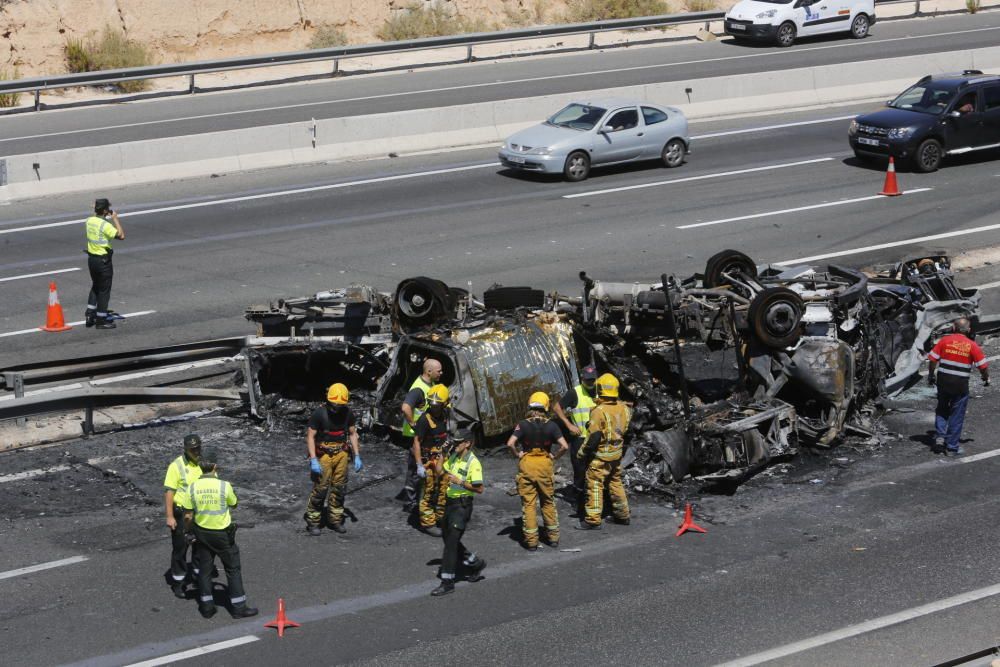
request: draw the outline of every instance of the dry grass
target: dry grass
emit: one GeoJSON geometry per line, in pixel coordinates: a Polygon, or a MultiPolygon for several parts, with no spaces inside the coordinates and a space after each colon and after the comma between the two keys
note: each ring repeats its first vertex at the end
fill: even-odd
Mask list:
{"type": "Polygon", "coordinates": [[[965,0],[966,8],[970,14],[974,14],[978,12],[980,8],[980,0],[965,0]]]}
{"type": "Polygon", "coordinates": [[[452,12],[449,8],[440,3],[435,3],[425,7],[419,4],[413,4],[400,11],[394,13],[377,32],[377,36],[384,41],[399,41],[430,37],[445,36],[484,31],[489,29],[486,23],[478,19],[471,19],[452,12]]]}
{"type": "MultiPolygon", "coordinates": [[[[0,108],[12,108],[19,105],[21,94],[19,93],[5,93],[0,95],[0,108]]],[[[20,78],[20,74],[19,69],[15,68],[12,75],[6,70],[0,70],[0,80],[6,81],[9,80],[15,80],[20,78]]]]}
{"type": "Polygon", "coordinates": [[[711,11],[717,9],[718,5],[717,0],[685,0],[685,6],[689,12],[696,12],[711,11]]]}
{"type": "Polygon", "coordinates": [[[567,20],[571,22],[584,22],[661,15],[670,13],[670,6],[663,0],[573,0],[570,4],[568,9],[567,20]]]}
{"type": "Polygon", "coordinates": [[[329,48],[348,45],[349,41],[347,35],[342,29],[331,26],[321,26],[316,32],[310,40],[307,46],[310,49],[318,49],[329,48]]]}
{"type": "Polygon", "coordinates": [[[514,8],[507,4],[504,5],[504,12],[507,26],[512,27],[521,27],[543,25],[545,24],[548,11],[546,6],[544,0],[535,0],[530,8],[526,6],[514,8]]]}
{"type": "MultiPolygon", "coordinates": [[[[68,72],[86,72],[146,66],[153,63],[153,59],[145,45],[127,38],[124,34],[108,25],[99,37],[68,41],[64,50],[68,72]]],[[[149,88],[149,80],[138,80],[118,83],[114,86],[121,92],[129,93],[140,92],[149,88]]]]}

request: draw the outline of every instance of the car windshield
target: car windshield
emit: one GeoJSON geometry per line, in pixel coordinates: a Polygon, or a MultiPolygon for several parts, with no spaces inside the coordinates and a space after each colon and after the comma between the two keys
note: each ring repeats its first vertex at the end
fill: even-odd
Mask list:
{"type": "Polygon", "coordinates": [[[889,103],[888,107],[935,115],[943,113],[951,101],[955,93],[953,89],[936,86],[932,83],[914,85],[889,103]]]}
{"type": "Polygon", "coordinates": [[[607,109],[574,103],[569,105],[548,119],[546,123],[550,125],[585,131],[591,130],[600,120],[604,115],[607,109]]]}

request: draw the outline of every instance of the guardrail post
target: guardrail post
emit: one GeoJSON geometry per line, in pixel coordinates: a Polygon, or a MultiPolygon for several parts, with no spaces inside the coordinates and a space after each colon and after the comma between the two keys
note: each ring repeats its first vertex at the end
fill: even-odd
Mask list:
{"type": "Polygon", "coordinates": [[[195,74],[189,74],[189,87],[188,94],[194,94],[196,89],[195,88],[195,74]]]}
{"type": "MultiPolygon", "coordinates": [[[[24,383],[23,376],[20,372],[13,375],[13,384],[15,399],[23,398],[24,394],[24,383]]],[[[26,418],[22,417],[16,418],[16,424],[18,427],[22,427],[26,425],[26,418]]]]}
{"type": "Polygon", "coordinates": [[[593,50],[595,47],[595,34],[596,33],[593,32],[589,33],[589,40],[588,49],[593,50]]]}
{"type": "Polygon", "coordinates": [[[339,59],[334,59],[333,64],[333,69],[331,75],[335,77],[339,74],[339,59]]]}
{"type": "Polygon", "coordinates": [[[473,48],[471,44],[467,45],[467,51],[466,62],[472,62],[473,60],[473,48]]]}
{"type": "Polygon", "coordinates": [[[920,15],[921,11],[920,10],[920,4],[921,0],[915,0],[915,4],[914,15],[920,15]]]}
{"type": "Polygon", "coordinates": [[[34,111],[40,111],[40,90],[34,90],[34,111]]]}
{"type": "Polygon", "coordinates": [[[82,426],[84,436],[89,436],[95,433],[93,416],[94,414],[94,409],[92,405],[88,405],[85,409],[85,414],[82,426]]]}

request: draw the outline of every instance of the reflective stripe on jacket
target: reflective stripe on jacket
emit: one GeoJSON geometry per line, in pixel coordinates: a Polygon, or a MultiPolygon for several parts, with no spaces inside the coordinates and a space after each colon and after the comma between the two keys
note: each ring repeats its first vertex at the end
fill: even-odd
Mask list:
{"type": "Polygon", "coordinates": [[[86,224],[87,254],[102,256],[106,255],[112,246],[111,239],[117,237],[117,231],[114,226],[102,217],[92,216],[87,219],[86,224]],[[105,224],[109,227],[112,232],[111,237],[107,236],[105,224]]]}
{"type": "MultiPolygon", "coordinates": [[[[461,459],[455,455],[450,456],[443,464],[444,471],[458,478],[463,482],[467,482],[474,486],[482,484],[482,466],[477,458],[470,449],[461,459]]],[[[460,484],[450,483],[446,492],[446,498],[470,497],[475,493],[465,488],[460,484]]]]}
{"type": "Polygon", "coordinates": [[[614,403],[604,403],[597,405],[591,413],[591,428],[600,430],[602,438],[596,449],[595,457],[602,461],[616,461],[621,459],[623,452],[624,435],[627,430],[631,416],[631,412],[627,405],[618,402],[614,403]]]}
{"type": "Polygon", "coordinates": [[[201,477],[191,485],[188,504],[184,508],[193,511],[195,524],[202,528],[212,530],[221,530],[227,528],[231,522],[229,507],[237,505],[237,500],[231,484],[214,476],[215,474],[201,477]]]}

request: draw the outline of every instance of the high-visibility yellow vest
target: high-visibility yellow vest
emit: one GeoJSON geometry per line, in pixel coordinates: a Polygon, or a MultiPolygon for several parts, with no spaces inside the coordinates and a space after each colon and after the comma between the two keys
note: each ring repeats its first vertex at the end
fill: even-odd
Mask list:
{"type": "Polygon", "coordinates": [[[174,494],[174,504],[181,507],[185,506],[191,484],[201,477],[202,472],[199,465],[190,461],[187,456],[182,454],[169,464],[165,478],[164,484],[165,490],[172,490],[174,494]]]}
{"type": "Polygon", "coordinates": [[[87,253],[100,256],[106,255],[112,247],[111,240],[117,236],[117,230],[114,225],[103,218],[98,216],[90,216],[86,222],[87,253]]]}
{"type": "Polygon", "coordinates": [[[193,512],[195,524],[201,528],[213,530],[221,530],[227,528],[231,523],[229,507],[238,504],[231,483],[218,479],[214,473],[201,477],[190,485],[188,501],[185,507],[193,512]]]}
{"type": "Polygon", "coordinates": [[[592,397],[587,392],[582,385],[576,385],[575,390],[577,400],[576,405],[570,412],[570,418],[573,424],[577,426],[580,430],[580,435],[585,441],[589,434],[587,426],[590,419],[590,414],[596,403],[592,397]]]}
{"type": "MultiPolygon", "coordinates": [[[[424,395],[424,401],[422,405],[413,408],[413,423],[415,424],[427,409],[428,405],[427,398],[431,388],[431,385],[424,381],[420,375],[410,386],[410,391],[416,388],[421,389],[424,395]]],[[[415,434],[409,422],[404,418],[402,429],[402,435],[412,438],[415,434]]]]}
{"type": "MultiPolygon", "coordinates": [[[[452,455],[442,464],[445,472],[454,476],[463,482],[467,482],[475,487],[483,483],[483,476],[481,464],[470,448],[463,457],[452,455]]],[[[468,490],[460,484],[450,483],[446,491],[446,498],[457,498],[475,495],[473,491],[468,490]]]]}

